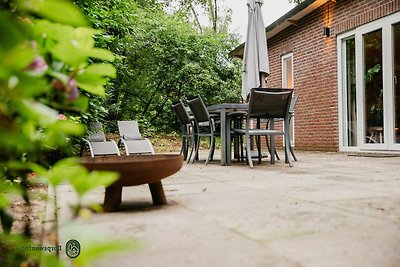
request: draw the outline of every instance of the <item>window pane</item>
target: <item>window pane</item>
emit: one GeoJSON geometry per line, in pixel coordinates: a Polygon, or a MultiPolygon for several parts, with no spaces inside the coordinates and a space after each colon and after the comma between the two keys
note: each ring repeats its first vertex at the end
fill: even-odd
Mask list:
{"type": "Polygon", "coordinates": [[[363,36],[364,50],[364,88],[365,98],[364,102],[365,112],[365,143],[383,143],[384,130],[383,125],[383,99],[382,58],[382,29],[362,35],[363,36]]]}
{"type": "Polygon", "coordinates": [[[293,88],[292,75],[292,59],[291,57],[285,60],[286,76],[286,88],[293,88]]]}
{"type": "Polygon", "coordinates": [[[356,68],[355,53],[356,55],[355,48],[355,38],[346,40],[346,88],[347,120],[347,139],[345,145],[350,146],[357,146],[357,122],[356,117],[357,119],[356,104],[356,68]]]}
{"type": "Polygon", "coordinates": [[[395,135],[394,133],[395,138],[394,142],[396,143],[400,143],[400,88],[400,23],[393,25],[393,46],[394,52],[393,50],[394,56],[393,55],[394,63],[394,82],[395,110],[395,135]]]}

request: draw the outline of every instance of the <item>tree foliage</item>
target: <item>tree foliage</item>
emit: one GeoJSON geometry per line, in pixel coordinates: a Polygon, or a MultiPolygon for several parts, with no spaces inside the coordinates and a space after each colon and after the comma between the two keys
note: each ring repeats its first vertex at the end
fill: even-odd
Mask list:
{"type": "Polygon", "coordinates": [[[72,2],[61,0],[2,0],[0,5],[0,90],[0,266],[30,266],[42,258],[44,266],[66,266],[53,255],[42,255],[38,252],[24,251],[23,247],[33,245],[29,219],[25,221],[24,233],[16,233],[11,231],[14,221],[14,214],[10,212],[10,208],[17,195],[26,207],[25,211],[28,218],[31,211],[29,190],[31,185],[39,181],[54,187],[63,182],[70,182],[80,198],[85,194],[101,184],[107,187],[119,177],[113,173],[89,172],[75,160],[70,158],[59,160],[73,153],[72,138],[84,134],[85,126],[79,122],[87,111],[92,95],[105,95],[104,85],[110,77],[115,77],[115,68],[109,63],[115,59],[109,50],[95,46],[94,36],[100,32],[89,27],[86,18],[72,2]]]}
{"type": "Polygon", "coordinates": [[[147,129],[152,128],[158,131],[167,131],[173,129],[176,119],[170,107],[173,100],[197,94],[202,94],[208,104],[224,101],[238,101],[240,97],[240,63],[228,58],[229,51],[238,45],[238,40],[231,34],[225,31],[217,33],[211,29],[200,32],[187,20],[187,14],[182,11],[171,14],[166,13],[163,4],[157,3],[149,4],[144,1],[123,0],[95,1],[81,0],[76,2],[90,18],[95,28],[102,29],[104,33],[97,37],[97,44],[113,51],[116,57],[115,65],[117,69],[117,76],[108,87],[107,96],[104,106],[109,107],[107,120],[111,129],[115,129],[115,121],[123,119],[131,120],[136,119],[147,129]]]}
{"type": "Polygon", "coordinates": [[[201,32],[203,32],[203,28],[211,28],[215,32],[219,32],[226,31],[228,26],[231,21],[231,17],[232,11],[230,8],[222,6],[220,0],[163,0],[165,6],[170,7],[175,10],[180,10],[187,14],[188,17],[201,32]],[[200,19],[204,14],[208,19],[209,26],[204,26],[200,21],[200,19]]]}

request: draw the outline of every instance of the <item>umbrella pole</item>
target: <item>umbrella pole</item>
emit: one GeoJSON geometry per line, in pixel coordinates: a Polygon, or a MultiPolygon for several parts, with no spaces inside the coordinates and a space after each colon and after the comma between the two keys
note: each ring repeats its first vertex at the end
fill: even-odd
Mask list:
{"type": "Polygon", "coordinates": [[[266,82],[265,77],[266,79],[266,74],[262,72],[260,74],[260,87],[262,88],[266,88],[266,82]]]}

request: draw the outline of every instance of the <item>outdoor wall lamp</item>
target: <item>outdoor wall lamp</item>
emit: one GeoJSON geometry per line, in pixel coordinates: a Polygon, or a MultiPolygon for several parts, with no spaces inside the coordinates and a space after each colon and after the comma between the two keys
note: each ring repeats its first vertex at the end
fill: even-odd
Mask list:
{"type": "Polygon", "coordinates": [[[323,30],[323,34],[325,37],[329,37],[330,35],[330,28],[328,27],[324,27],[323,30]]]}
{"type": "Polygon", "coordinates": [[[323,34],[325,37],[329,37],[330,35],[330,26],[329,28],[330,20],[330,15],[329,17],[330,9],[330,1],[328,1],[327,6],[327,23],[326,25],[323,29],[323,34]]]}

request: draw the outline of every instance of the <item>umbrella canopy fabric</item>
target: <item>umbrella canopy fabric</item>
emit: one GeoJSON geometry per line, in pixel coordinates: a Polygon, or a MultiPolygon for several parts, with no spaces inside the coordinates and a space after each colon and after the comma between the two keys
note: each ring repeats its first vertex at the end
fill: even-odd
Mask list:
{"type": "Polygon", "coordinates": [[[248,6],[248,26],[246,39],[244,53],[243,66],[242,95],[243,99],[247,99],[247,97],[250,92],[251,88],[261,87],[259,86],[265,87],[265,77],[270,74],[269,67],[265,27],[262,14],[261,7],[263,4],[263,0],[248,0],[247,4],[248,6]]]}

